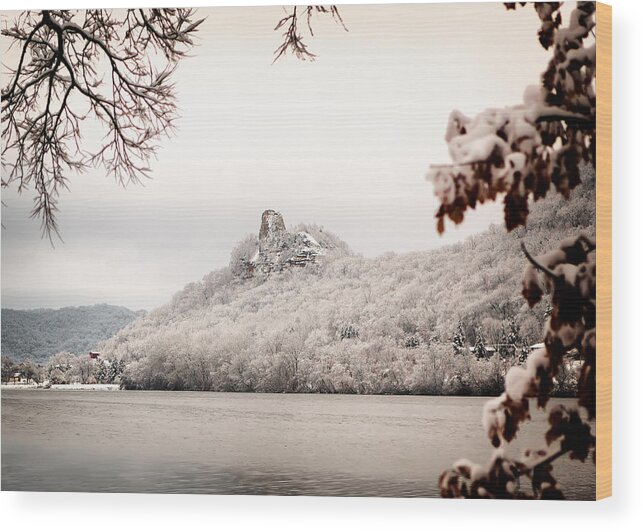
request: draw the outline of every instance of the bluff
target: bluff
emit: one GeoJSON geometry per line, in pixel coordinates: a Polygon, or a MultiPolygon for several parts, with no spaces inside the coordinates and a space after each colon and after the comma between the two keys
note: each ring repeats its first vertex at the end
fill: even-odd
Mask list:
{"type": "Polygon", "coordinates": [[[264,274],[282,271],[287,268],[295,266],[302,267],[316,262],[318,257],[326,253],[325,248],[309,233],[303,230],[292,232],[287,231],[282,215],[278,212],[270,209],[263,212],[261,220],[257,249],[250,259],[240,258],[244,266],[246,276],[251,276],[258,272],[264,274]]]}
{"type": "MultiPolygon", "coordinates": [[[[544,301],[529,309],[521,295],[521,276],[527,262],[520,248],[522,241],[535,256],[552,248],[562,239],[584,232],[591,236],[595,231],[595,183],[592,175],[585,179],[567,201],[557,194],[533,204],[527,227],[508,232],[496,225],[457,244],[433,250],[366,258],[351,252],[339,238],[315,225],[299,225],[289,231],[282,217],[272,210],[263,214],[260,232],[249,236],[233,251],[230,266],[211,272],[200,281],[188,285],[164,305],[126,327],[99,348],[106,357],[120,359],[128,365],[122,381],[127,388],[190,389],[229,391],[383,393],[499,394],[507,360],[476,361],[474,356],[454,356],[453,337],[462,331],[464,346],[481,341],[488,345],[505,344],[509,333],[518,347],[540,342],[548,303],[544,301]],[[245,275],[234,267],[242,263],[255,270],[245,275]],[[297,262],[299,256],[307,258],[302,268],[297,262]]],[[[573,374],[558,376],[573,386],[573,374]]]]}

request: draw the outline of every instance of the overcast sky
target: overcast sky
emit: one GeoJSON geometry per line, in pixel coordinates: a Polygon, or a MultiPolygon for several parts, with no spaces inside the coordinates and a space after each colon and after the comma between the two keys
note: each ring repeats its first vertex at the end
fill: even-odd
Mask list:
{"type": "Polygon", "coordinates": [[[53,307],[102,303],[149,309],[163,303],[187,283],[227,264],[232,246],[250,232],[258,232],[262,210],[269,208],[281,211],[287,226],[313,221],[338,234],[356,251],[370,257],[389,251],[429,250],[483,230],[499,220],[500,204],[469,211],[461,227],[448,226],[442,238],[435,232],[436,201],[424,176],[430,163],[448,162],[444,133],[449,112],[455,108],[472,115],[488,107],[521,103],[525,86],[536,83],[550,56],[537,44],[538,17],[530,7],[507,13],[500,3],[464,4],[345,6],[340,9],[348,31],[321,16],[314,19],[315,36],[307,41],[318,60],[309,64],[287,57],[271,65],[280,36],[272,30],[284,11],[279,7],[200,9],[207,19],[199,31],[199,45],[179,67],[176,80],[181,116],[175,137],[162,143],[157,162],[153,162],[153,180],[122,190],[101,169],[71,178],[70,191],[61,194],[59,223],[64,240],[53,247],[41,238],[38,222],[28,218],[33,194],[2,190],[2,306],[16,308],[53,307]]]}

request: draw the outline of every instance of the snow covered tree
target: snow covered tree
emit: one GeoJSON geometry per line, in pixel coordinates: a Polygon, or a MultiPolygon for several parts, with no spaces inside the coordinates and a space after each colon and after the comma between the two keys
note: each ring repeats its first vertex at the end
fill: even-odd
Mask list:
{"type": "Polygon", "coordinates": [[[242,277],[249,277],[252,275],[253,267],[251,261],[259,248],[259,242],[256,235],[249,235],[241,241],[233,250],[230,257],[230,269],[235,276],[242,277]]]}
{"type": "Polygon", "coordinates": [[[91,359],[85,355],[79,355],[74,366],[74,374],[81,384],[89,384],[93,382],[97,364],[98,365],[102,365],[102,361],[98,361],[91,359]]]}
{"type": "Polygon", "coordinates": [[[359,330],[352,324],[344,324],[339,328],[338,332],[339,338],[343,340],[346,339],[354,339],[359,337],[359,330]]]}
{"type": "Polygon", "coordinates": [[[404,346],[408,349],[417,349],[421,344],[421,340],[418,336],[417,334],[410,334],[405,337],[404,342],[404,346]]]}
{"type": "Polygon", "coordinates": [[[19,47],[18,63],[10,67],[10,79],[1,92],[2,140],[2,187],[16,186],[19,191],[33,188],[36,192],[32,216],[40,219],[44,234],[50,237],[58,231],[56,220],[57,194],[66,187],[69,173],[82,171],[93,166],[102,166],[122,184],[134,182],[149,174],[148,162],[155,152],[159,137],[172,131],[177,113],[172,75],[178,63],[192,47],[195,32],[204,19],[196,19],[194,9],[170,9],[86,10],[82,11],[60,10],[22,11],[2,29],[2,35],[19,47]],[[104,140],[94,147],[83,141],[83,123],[99,123],[105,130],[104,140]]]}
{"type": "Polygon", "coordinates": [[[502,359],[506,359],[512,357],[516,352],[521,341],[519,333],[519,329],[515,319],[513,317],[504,321],[502,325],[502,335],[498,351],[502,359]]]}
{"type": "Polygon", "coordinates": [[[1,367],[1,382],[3,383],[8,382],[11,377],[15,371],[16,363],[14,360],[7,356],[2,356],[0,361],[1,367]]]}
{"type": "Polygon", "coordinates": [[[76,363],[77,357],[69,352],[60,352],[49,358],[45,366],[45,374],[52,384],[65,384],[70,382],[73,369],[76,363]]]}
{"type": "Polygon", "coordinates": [[[32,381],[39,383],[41,382],[43,372],[41,368],[32,361],[28,360],[19,364],[18,369],[23,375],[26,379],[28,383],[32,381]]]}
{"type": "Polygon", "coordinates": [[[124,362],[114,359],[110,360],[106,368],[105,381],[110,384],[116,382],[122,374],[125,368],[124,362]]]}
{"type": "MultiPolygon", "coordinates": [[[[498,397],[487,402],[483,414],[483,427],[496,450],[488,464],[484,466],[460,459],[440,476],[439,485],[443,497],[564,499],[553,473],[553,461],[566,454],[573,460],[595,459],[595,438],[589,423],[596,415],[596,257],[594,240],[584,235],[561,241],[556,249],[535,257],[521,244],[528,263],[523,278],[523,296],[530,306],[536,305],[547,292],[551,297],[551,311],[546,323],[544,347],[529,354],[525,367],[511,367],[505,378],[505,391],[498,397]],[[549,428],[545,435],[546,449],[528,449],[520,460],[505,455],[504,446],[515,438],[521,424],[530,419],[530,399],[535,399],[538,408],[546,408],[566,352],[577,349],[583,361],[578,382],[578,406],[555,405],[548,410],[549,428]],[[531,479],[531,493],[519,489],[521,475],[531,479]]],[[[542,77],[541,87],[527,89],[524,105],[487,111],[472,120],[456,112],[451,114],[446,137],[454,164],[432,168],[430,175],[441,203],[438,213],[438,232],[444,231],[444,217],[460,224],[466,209],[505,193],[505,226],[508,231],[525,224],[528,214],[527,199],[541,199],[553,188],[566,197],[580,182],[582,161],[595,163],[596,101],[593,87],[596,68],[596,48],[589,36],[593,33],[595,2],[578,2],[566,27],[562,27],[559,2],[533,4],[542,23],[538,38],[545,49],[553,48],[553,56],[542,77]]],[[[508,9],[516,9],[516,3],[507,4],[508,9]]]]}
{"type": "Polygon", "coordinates": [[[477,327],[475,331],[475,340],[473,348],[473,354],[479,359],[483,359],[487,358],[488,354],[485,339],[481,327],[477,327]]]}
{"type": "Polygon", "coordinates": [[[101,384],[109,382],[107,364],[101,360],[95,365],[94,372],[94,377],[97,383],[101,384]]]}
{"type": "Polygon", "coordinates": [[[458,325],[455,333],[452,339],[452,344],[455,354],[462,354],[466,343],[466,337],[464,329],[462,322],[458,322],[458,325]]]}

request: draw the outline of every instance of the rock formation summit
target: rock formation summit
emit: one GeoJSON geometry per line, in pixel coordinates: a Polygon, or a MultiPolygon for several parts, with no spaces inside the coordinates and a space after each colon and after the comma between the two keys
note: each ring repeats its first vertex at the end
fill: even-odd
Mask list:
{"type": "Polygon", "coordinates": [[[325,254],[325,249],[309,233],[302,231],[294,233],[287,231],[282,215],[278,212],[273,210],[266,210],[262,214],[258,249],[249,262],[249,268],[252,273],[256,272],[267,273],[284,270],[289,267],[296,266],[302,267],[315,262],[319,256],[325,254]]]}
{"type": "Polygon", "coordinates": [[[259,233],[259,240],[261,241],[273,237],[286,231],[285,223],[282,216],[279,212],[269,209],[263,212],[261,221],[261,225],[259,233]]]}

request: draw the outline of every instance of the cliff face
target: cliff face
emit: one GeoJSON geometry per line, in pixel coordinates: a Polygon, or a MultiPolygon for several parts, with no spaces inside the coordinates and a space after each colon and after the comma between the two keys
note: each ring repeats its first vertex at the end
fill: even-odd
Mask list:
{"type": "Polygon", "coordinates": [[[264,240],[270,237],[274,237],[286,231],[285,223],[284,223],[282,215],[278,212],[270,209],[263,212],[259,236],[260,241],[264,240]]]}
{"type": "Polygon", "coordinates": [[[302,267],[315,262],[317,257],[324,254],[324,249],[309,233],[302,231],[295,233],[288,232],[281,214],[273,210],[267,210],[263,212],[259,236],[259,247],[249,263],[249,273],[259,272],[266,273],[277,271],[282,271],[286,268],[294,266],[302,267]]]}

